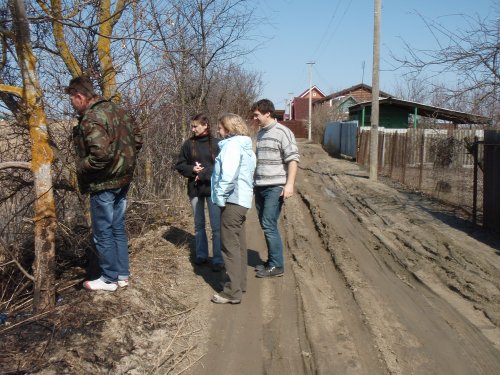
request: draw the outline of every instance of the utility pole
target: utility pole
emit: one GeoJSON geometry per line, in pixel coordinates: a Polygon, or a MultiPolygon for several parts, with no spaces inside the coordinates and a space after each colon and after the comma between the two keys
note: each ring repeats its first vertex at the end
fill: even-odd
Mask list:
{"type": "Polygon", "coordinates": [[[374,31],[373,54],[372,86],[372,99],[371,122],[370,145],[370,157],[369,178],[374,181],[376,181],[378,177],[378,136],[379,114],[379,73],[380,51],[380,29],[381,7],[381,0],[374,0],[374,31]]]}
{"type": "Polygon", "coordinates": [[[308,126],[308,141],[311,142],[312,138],[311,130],[312,128],[312,65],[316,64],[314,63],[316,62],[308,62],[309,68],[309,105],[308,126]]]}
{"type": "Polygon", "coordinates": [[[293,101],[292,96],[293,94],[294,93],[290,92],[288,94],[290,98],[289,103],[289,120],[292,120],[292,103],[293,101]]]}

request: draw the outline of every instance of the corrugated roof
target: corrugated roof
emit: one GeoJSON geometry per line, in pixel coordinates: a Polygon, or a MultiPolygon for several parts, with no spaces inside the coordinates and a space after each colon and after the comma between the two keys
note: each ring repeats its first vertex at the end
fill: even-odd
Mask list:
{"type": "MultiPolygon", "coordinates": [[[[361,83],[342,90],[331,94],[324,97],[315,101],[315,104],[317,104],[336,98],[340,96],[346,95],[356,90],[362,89],[366,89],[366,90],[371,92],[372,91],[372,87],[366,84],[362,83],[361,83]]],[[[383,91],[379,91],[379,96],[386,97],[391,97],[391,94],[389,94],[383,91]]]]}
{"type": "MultiPolygon", "coordinates": [[[[417,109],[417,114],[421,116],[439,119],[449,121],[458,124],[491,124],[492,120],[490,118],[469,113],[457,111],[449,109],[432,106],[416,102],[408,101],[395,98],[389,97],[387,98],[383,98],[379,100],[379,106],[392,106],[408,110],[409,114],[413,114],[416,107],[417,109]]],[[[356,112],[372,105],[371,101],[367,101],[349,107],[349,113],[356,112]]]]}

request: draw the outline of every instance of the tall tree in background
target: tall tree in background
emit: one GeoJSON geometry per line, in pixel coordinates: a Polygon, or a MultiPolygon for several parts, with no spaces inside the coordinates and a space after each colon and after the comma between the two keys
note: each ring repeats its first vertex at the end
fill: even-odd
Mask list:
{"type": "Polygon", "coordinates": [[[250,52],[242,48],[240,44],[250,28],[253,14],[251,4],[245,0],[196,0],[186,9],[179,9],[187,20],[190,33],[193,37],[194,47],[191,53],[196,67],[196,71],[194,92],[196,99],[196,107],[198,111],[207,109],[207,96],[215,76],[214,72],[222,61],[230,61],[250,52]]]}
{"type": "Polygon", "coordinates": [[[251,103],[260,91],[261,83],[258,75],[247,72],[238,65],[240,58],[252,50],[244,44],[253,21],[249,15],[253,11],[248,0],[182,0],[162,1],[150,0],[134,4],[133,20],[124,22],[127,27],[123,34],[130,40],[129,47],[133,51],[135,67],[139,78],[132,84],[140,94],[142,105],[137,118],[148,118],[146,143],[142,156],[144,163],[144,172],[139,165],[139,174],[143,173],[151,189],[141,189],[140,195],[149,190],[159,197],[174,189],[171,181],[162,181],[170,175],[171,160],[175,160],[181,142],[190,134],[188,123],[190,116],[199,111],[206,112],[214,123],[220,113],[230,111],[243,114],[247,112],[244,102],[251,103]],[[154,171],[156,178],[152,180],[148,171],[154,171]]]}
{"type": "Polygon", "coordinates": [[[219,71],[228,68],[244,55],[250,53],[252,48],[244,47],[243,43],[249,36],[249,32],[256,21],[252,4],[247,0],[176,0],[171,2],[170,8],[163,13],[153,6],[151,16],[158,30],[157,34],[162,36],[160,49],[164,52],[163,57],[177,88],[178,96],[181,107],[181,118],[185,118],[188,112],[209,111],[207,99],[215,80],[220,77],[219,71]],[[189,103],[189,110],[184,106],[189,103]],[[164,25],[169,25],[167,30],[164,25]]]}

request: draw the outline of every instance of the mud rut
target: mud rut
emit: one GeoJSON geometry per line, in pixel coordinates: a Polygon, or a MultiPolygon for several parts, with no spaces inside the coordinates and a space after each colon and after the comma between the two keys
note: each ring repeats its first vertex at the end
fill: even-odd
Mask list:
{"type": "Polygon", "coordinates": [[[444,208],[430,202],[417,194],[402,193],[384,184],[371,182],[354,163],[332,159],[317,145],[301,145],[302,156],[296,196],[285,203],[283,226],[287,251],[287,270],[284,277],[268,280],[254,279],[252,267],[263,257],[265,246],[254,211],[249,214],[247,232],[249,252],[248,290],[240,306],[210,306],[212,325],[206,356],[192,372],[199,374],[500,374],[500,310],[500,266],[498,240],[480,232],[471,232],[470,228],[444,208]]]}

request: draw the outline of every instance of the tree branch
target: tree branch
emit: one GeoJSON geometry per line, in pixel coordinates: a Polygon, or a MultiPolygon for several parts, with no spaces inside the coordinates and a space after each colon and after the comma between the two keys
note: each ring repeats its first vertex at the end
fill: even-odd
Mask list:
{"type": "Polygon", "coordinates": [[[0,163],[0,170],[5,169],[11,168],[15,168],[26,169],[31,170],[31,163],[29,162],[14,161],[12,162],[6,162],[0,163]]]}
{"type": "Polygon", "coordinates": [[[23,92],[22,88],[19,88],[19,87],[2,84],[0,84],[0,91],[5,92],[16,95],[17,96],[21,98],[23,93],[23,92]]]}
{"type": "Polygon", "coordinates": [[[3,240],[1,238],[0,240],[0,244],[12,259],[11,261],[0,265],[2,267],[10,263],[14,263],[25,276],[32,281],[34,281],[34,277],[25,270],[19,262],[15,259],[13,255],[9,250],[7,246],[3,240]]]}

